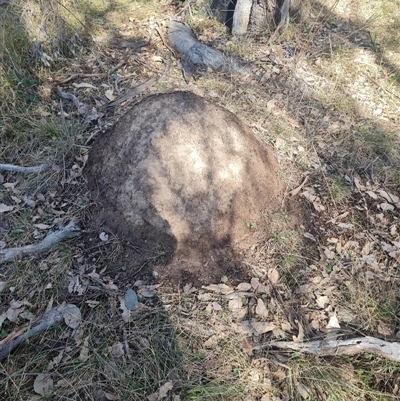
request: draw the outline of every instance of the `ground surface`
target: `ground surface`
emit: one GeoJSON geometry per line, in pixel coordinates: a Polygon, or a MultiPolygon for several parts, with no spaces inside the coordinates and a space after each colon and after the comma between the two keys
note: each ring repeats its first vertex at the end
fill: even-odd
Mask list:
{"type": "MultiPolygon", "coordinates": [[[[273,30],[234,39],[222,25],[207,17],[207,9],[201,1],[175,4],[169,2],[71,1],[20,1],[14,6],[2,2],[0,16],[2,37],[0,79],[1,108],[0,153],[1,162],[27,166],[48,162],[48,170],[33,175],[2,171],[0,177],[0,250],[40,242],[49,231],[74,219],[84,231],[79,238],[59,244],[50,251],[35,257],[24,257],[0,265],[0,342],[25,326],[28,330],[47,309],[66,301],[78,307],[83,317],[79,327],[74,329],[61,323],[22,344],[0,362],[0,398],[10,400],[41,399],[40,393],[57,400],[260,400],[398,400],[400,364],[366,352],[355,355],[316,358],[274,347],[275,340],[305,342],[338,336],[344,340],[368,335],[398,343],[400,315],[399,278],[400,248],[399,217],[400,47],[398,1],[304,1],[304,19],[271,38],[273,30]],[[148,257],[134,272],[127,268],[134,254],[141,256],[136,244],[126,243],[123,234],[98,227],[97,206],[89,195],[97,187],[85,174],[91,149],[133,105],[154,95],[180,91],[191,92],[226,109],[242,120],[259,140],[273,147],[279,182],[283,183],[282,203],[255,225],[249,220],[251,234],[240,257],[241,274],[230,270],[212,271],[214,282],[203,287],[198,276],[188,275],[172,280],[153,276],[148,257]],[[248,61],[253,73],[247,78],[201,70],[187,83],[179,67],[179,54],[172,52],[165,38],[165,22],[174,17],[185,19],[202,42],[248,61]],[[69,97],[59,98],[57,85],[86,105],[94,119],[89,124],[69,97]],[[135,302],[125,296],[127,288],[136,290],[139,308],[132,312],[125,306],[135,302]]],[[[151,257],[166,258],[166,249],[160,246],[151,257]]]]}

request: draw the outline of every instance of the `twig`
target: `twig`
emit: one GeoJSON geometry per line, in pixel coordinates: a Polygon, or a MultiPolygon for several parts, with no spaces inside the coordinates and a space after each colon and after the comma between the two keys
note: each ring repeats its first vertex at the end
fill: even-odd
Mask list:
{"type": "Polygon", "coordinates": [[[69,313],[75,314],[77,307],[72,304],[67,304],[63,303],[57,307],[51,309],[44,313],[42,317],[33,322],[28,326],[16,331],[10,333],[7,337],[0,341],[0,360],[4,359],[11,351],[24,341],[41,332],[46,330],[50,327],[55,325],[62,321],[69,313]]]}
{"type": "Polygon", "coordinates": [[[57,86],[57,94],[62,98],[67,99],[72,101],[78,110],[79,115],[83,116],[85,119],[85,123],[88,124],[93,121],[97,121],[102,115],[98,113],[97,109],[96,108],[84,103],[80,102],[78,98],[72,94],[64,92],[63,92],[61,87],[57,86]]]}
{"type": "Polygon", "coordinates": [[[97,77],[101,77],[107,75],[104,73],[94,73],[90,74],[80,73],[76,73],[69,76],[69,77],[62,81],[59,81],[58,84],[65,84],[69,82],[78,78],[88,78],[97,77]]]}
{"type": "Polygon", "coordinates": [[[385,88],[381,85],[375,80],[367,74],[363,72],[361,72],[361,74],[373,83],[379,88],[381,89],[390,95],[397,98],[398,99],[400,99],[400,96],[392,92],[385,88]]]}
{"type": "Polygon", "coordinates": [[[394,361],[400,361],[400,344],[395,342],[388,342],[372,337],[367,336],[346,340],[328,340],[312,341],[307,343],[289,342],[281,341],[273,342],[256,347],[254,349],[260,349],[269,347],[273,347],[281,349],[287,349],[314,355],[319,356],[328,356],[355,355],[361,353],[369,353],[381,356],[394,361]]]}
{"type": "Polygon", "coordinates": [[[69,224],[63,227],[56,231],[50,231],[46,236],[40,243],[31,245],[21,246],[23,247],[8,248],[0,250],[0,264],[14,260],[22,257],[28,255],[33,255],[44,252],[48,251],[50,249],[56,244],[64,240],[72,238],[79,235],[80,231],[75,222],[71,221],[69,224]]]}
{"type": "Polygon", "coordinates": [[[157,82],[157,81],[156,77],[151,78],[145,82],[137,86],[126,94],[117,98],[113,101],[107,104],[106,107],[107,109],[112,108],[124,102],[125,101],[129,101],[134,97],[140,94],[150,88],[153,84],[157,82]]]}
{"type": "Polygon", "coordinates": [[[163,33],[160,28],[158,23],[157,22],[157,27],[155,27],[155,29],[162,41],[164,45],[171,53],[175,58],[176,56],[174,49],[171,48],[168,44],[163,33]]]}
{"type": "Polygon", "coordinates": [[[10,171],[14,172],[25,173],[38,173],[46,169],[49,165],[48,163],[43,163],[43,164],[36,166],[28,167],[24,167],[8,164],[0,164],[0,170],[10,171]]]}
{"type": "Polygon", "coordinates": [[[307,182],[309,178],[309,176],[306,176],[301,184],[296,188],[289,192],[289,195],[293,197],[297,195],[301,190],[303,187],[307,182]]]}

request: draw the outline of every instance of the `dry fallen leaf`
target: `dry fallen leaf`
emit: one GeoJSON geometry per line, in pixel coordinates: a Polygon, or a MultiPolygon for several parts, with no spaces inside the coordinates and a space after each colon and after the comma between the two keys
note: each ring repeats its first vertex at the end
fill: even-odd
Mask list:
{"type": "Polygon", "coordinates": [[[276,268],[272,268],[268,270],[268,278],[272,284],[277,284],[277,283],[279,279],[279,273],[277,269],[276,268]]]}
{"type": "Polygon", "coordinates": [[[152,55],[152,60],[155,62],[159,62],[163,63],[164,61],[162,57],[160,56],[155,56],[157,55],[153,56],[152,55]]]}
{"type": "Polygon", "coordinates": [[[44,230],[51,228],[51,226],[46,224],[42,224],[38,223],[40,224],[34,224],[33,226],[39,229],[44,230]]]}
{"type": "Polygon", "coordinates": [[[105,97],[106,96],[108,100],[113,101],[115,98],[114,94],[113,96],[113,91],[112,89],[108,89],[105,93],[105,97]]]}
{"type": "Polygon", "coordinates": [[[89,358],[89,340],[90,336],[86,336],[88,337],[85,337],[81,350],[79,357],[79,360],[83,362],[87,361],[89,358]]]}
{"type": "Polygon", "coordinates": [[[254,324],[253,327],[256,332],[255,334],[256,334],[260,335],[273,330],[277,327],[276,326],[273,322],[258,322],[254,324]]]}
{"type": "Polygon", "coordinates": [[[156,291],[151,289],[143,288],[142,288],[138,290],[138,293],[142,296],[146,298],[151,298],[155,296],[156,295],[156,291]]]}
{"type": "Polygon", "coordinates": [[[188,295],[192,293],[197,291],[197,288],[195,287],[190,283],[189,283],[185,285],[183,289],[184,293],[184,294],[188,295]]]}
{"type": "Polygon", "coordinates": [[[115,357],[119,357],[124,355],[125,353],[123,344],[121,342],[117,342],[113,344],[111,348],[111,355],[115,357]]]}
{"type": "Polygon", "coordinates": [[[375,192],[371,191],[366,191],[366,192],[372,199],[377,200],[378,198],[378,196],[375,192]]]}
{"type": "Polygon", "coordinates": [[[120,397],[116,395],[114,395],[110,393],[103,391],[103,394],[106,399],[110,401],[113,401],[120,400],[120,397]]]}
{"type": "Polygon", "coordinates": [[[316,302],[319,308],[321,309],[325,309],[329,304],[329,298],[326,296],[319,296],[316,300],[316,302]]]}
{"type": "Polygon", "coordinates": [[[325,248],[324,251],[324,253],[328,260],[329,259],[333,259],[335,257],[335,253],[329,249],[327,248],[325,248]]]}
{"type": "Polygon", "coordinates": [[[242,308],[243,307],[243,303],[241,298],[240,297],[236,297],[238,298],[233,299],[228,302],[228,307],[232,312],[236,312],[242,308]]]}
{"type": "Polygon", "coordinates": [[[247,291],[251,289],[252,287],[253,286],[249,283],[248,283],[242,282],[244,283],[241,283],[235,288],[239,291],[247,291]]]}
{"type": "Polygon", "coordinates": [[[81,318],[81,313],[78,307],[72,304],[68,304],[63,312],[63,317],[65,322],[70,328],[75,329],[80,325],[82,317],[81,318]]]}
{"type": "Polygon", "coordinates": [[[256,314],[262,317],[267,317],[268,315],[268,311],[263,300],[260,297],[257,302],[256,310],[256,314]]]}
{"type": "Polygon", "coordinates": [[[380,189],[379,194],[381,196],[389,202],[395,204],[399,203],[400,200],[399,197],[388,192],[380,189]]]}
{"type": "Polygon", "coordinates": [[[149,401],[159,401],[166,397],[168,394],[168,393],[173,387],[172,381],[168,381],[170,382],[167,382],[159,388],[159,390],[147,397],[149,401]]]}
{"type": "Polygon", "coordinates": [[[53,381],[50,375],[46,374],[38,374],[34,382],[34,391],[44,397],[45,396],[49,395],[53,389],[53,381]]]}
{"type": "Polygon", "coordinates": [[[386,202],[379,204],[378,207],[379,208],[384,211],[392,211],[394,210],[394,206],[393,205],[386,202]]]}
{"type": "Polygon", "coordinates": [[[326,324],[326,328],[340,328],[340,325],[338,319],[336,315],[332,315],[334,316],[331,316],[327,325],[326,324]]]}
{"type": "Polygon", "coordinates": [[[131,316],[131,312],[125,305],[125,303],[124,298],[121,297],[119,298],[120,302],[120,308],[122,311],[122,318],[127,324],[130,320],[131,316]]]}
{"type": "Polygon", "coordinates": [[[274,330],[276,327],[274,323],[270,322],[258,322],[252,323],[247,320],[239,323],[236,327],[236,331],[241,334],[250,335],[257,334],[255,335],[260,335],[267,332],[274,330]]]}
{"type": "Polygon", "coordinates": [[[338,227],[347,229],[354,228],[354,225],[350,223],[340,223],[339,222],[338,227]]]}
{"type": "Polygon", "coordinates": [[[232,288],[225,284],[212,284],[208,286],[205,286],[201,287],[210,291],[215,292],[219,294],[227,294],[235,291],[232,288]]]}
{"type": "Polygon", "coordinates": [[[9,206],[4,204],[0,204],[0,213],[2,213],[10,211],[14,209],[14,206],[9,206]]]}
{"type": "Polygon", "coordinates": [[[301,323],[297,320],[295,320],[295,324],[296,322],[298,326],[298,335],[296,336],[293,335],[293,341],[296,342],[303,342],[304,340],[304,329],[301,323]]]}
{"type": "Polygon", "coordinates": [[[73,85],[74,87],[79,89],[80,88],[86,88],[97,89],[96,86],[93,85],[89,83],[85,83],[84,82],[80,83],[73,83],[73,85]]]}

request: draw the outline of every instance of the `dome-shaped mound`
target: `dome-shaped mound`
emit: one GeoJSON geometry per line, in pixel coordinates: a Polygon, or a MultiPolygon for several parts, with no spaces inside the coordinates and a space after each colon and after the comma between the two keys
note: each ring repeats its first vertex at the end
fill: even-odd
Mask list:
{"type": "Polygon", "coordinates": [[[161,252],[167,265],[163,270],[174,269],[209,272],[205,275],[218,277],[227,270],[225,260],[233,261],[244,237],[251,232],[250,225],[257,221],[262,213],[276,209],[279,204],[280,190],[275,173],[276,165],[270,148],[255,137],[253,133],[233,114],[225,109],[189,92],[177,92],[168,94],[150,96],[135,106],[123,116],[111,131],[97,138],[90,155],[87,176],[92,196],[101,206],[95,219],[97,224],[104,224],[106,228],[140,249],[140,257],[157,257],[161,252]]]}

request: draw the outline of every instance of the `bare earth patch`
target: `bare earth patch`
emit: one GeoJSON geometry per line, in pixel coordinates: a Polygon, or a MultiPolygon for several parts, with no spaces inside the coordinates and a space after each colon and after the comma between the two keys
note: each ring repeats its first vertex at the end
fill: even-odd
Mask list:
{"type": "Polygon", "coordinates": [[[219,106],[189,92],[176,92],[171,94],[151,96],[127,112],[113,129],[103,136],[97,138],[90,154],[87,175],[92,197],[99,204],[92,224],[99,230],[117,234],[120,239],[137,247],[126,256],[127,270],[134,271],[147,260],[151,259],[152,264],[161,264],[157,270],[162,278],[169,278],[173,281],[197,281],[208,283],[218,280],[229,271],[230,277],[245,274],[239,264],[241,251],[246,247],[254,229],[266,213],[277,210],[281,203],[281,187],[276,176],[277,166],[270,147],[262,143],[235,115],[219,106]]]}

